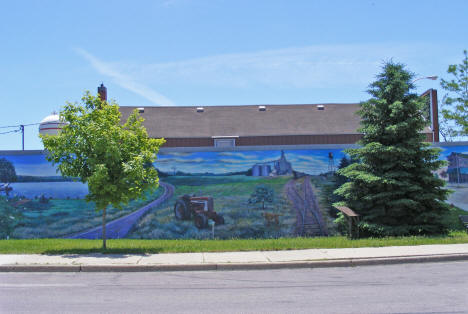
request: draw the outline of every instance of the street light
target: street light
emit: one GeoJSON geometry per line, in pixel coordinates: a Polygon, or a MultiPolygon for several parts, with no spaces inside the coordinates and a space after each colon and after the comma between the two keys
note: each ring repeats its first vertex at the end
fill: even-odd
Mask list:
{"type": "Polygon", "coordinates": [[[412,84],[416,82],[416,81],[424,79],[437,80],[438,76],[428,76],[424,77],[421,77],[417,78],[410,83],[412,84]]]}

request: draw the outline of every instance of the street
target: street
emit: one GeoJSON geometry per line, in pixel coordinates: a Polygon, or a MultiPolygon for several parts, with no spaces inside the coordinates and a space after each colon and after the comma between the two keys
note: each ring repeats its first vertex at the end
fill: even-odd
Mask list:
{"type": "Polygon", "coordinates": [[[337,268],[295,269],[246,271],[167,272],[161,273],[0,273],[0,311],[4,313],[27,312],[61,312],[108,312],[117,313],[148,312],[171,313],[454,313],[468,313],[468,262],[450,262],[446,263],[410,264],[337,268]]]}

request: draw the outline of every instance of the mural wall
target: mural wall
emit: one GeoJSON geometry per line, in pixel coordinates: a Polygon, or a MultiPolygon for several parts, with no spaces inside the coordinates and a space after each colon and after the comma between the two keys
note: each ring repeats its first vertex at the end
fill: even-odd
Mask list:
{"type": "MultiPolygon", "coordinates": [[[[336,233],[333,223],[336,213],[330,204],[338,199],[332,192],[344,180],[334,172],[349,163],[346,154],[339,148],[315,149],[280,149],[264,150],[212,151],[187,152],[183,151],[162,151],[154,166],[158,169],[161,183],[157,191],[145,194],[145,198],[132,201],[121,210],[110,208],[108,212],[108,238],[176,239],[185,238],[249,238],[291,236],[316,236],[336,233]]],[[[51,164],[47,162],[42,152],[7,152],[0,152],[0,238],[100,238],[101,214],[95,211],[94,203],[88,203],[83,199],[87,193],[87,185],[70,178],[63,178],[51,164]]],[[[447,201],[468,212],[468,146],[464,145],[442,145],[441,159],[448,161],[448,165],[435,174],[445,180],[449,188],[455,191],[447,201]]]]}

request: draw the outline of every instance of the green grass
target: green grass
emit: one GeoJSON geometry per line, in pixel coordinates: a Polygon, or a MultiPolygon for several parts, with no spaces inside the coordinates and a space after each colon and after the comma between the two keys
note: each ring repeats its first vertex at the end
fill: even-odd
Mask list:
{"type": "Polygon", "coordinates": [[[459,232],[451,232],[448,236],[432,237],[393,237],[378,239],[371,238],[367,239],[351,240],[341,236],[331,237],[305,238],[254,239],[208,240],[142,240],[130,239],[108,240],[108,249],[104,252],[101,248],[101,240],[40,239],[10,240],[0,240],[0,254],[86,254],[90,253],[129,254],[171,253],[192,252],[215,252],[238,251],[285,250],[320,248],[347,248],[370,247],[397,246],[468,243],[468,234],[459,232]]]}

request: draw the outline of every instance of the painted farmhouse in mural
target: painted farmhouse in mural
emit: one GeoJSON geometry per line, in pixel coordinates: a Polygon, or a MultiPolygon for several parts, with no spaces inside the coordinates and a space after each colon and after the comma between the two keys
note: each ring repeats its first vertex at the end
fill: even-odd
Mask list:
{"type": "Polygon", "coordinates": [[[447,171],[449,178],[449,182],[454,183],[464,183],[468,182],[468,154],[458,153],[452,152],[447,158],[449,163],[447,171]]]}

